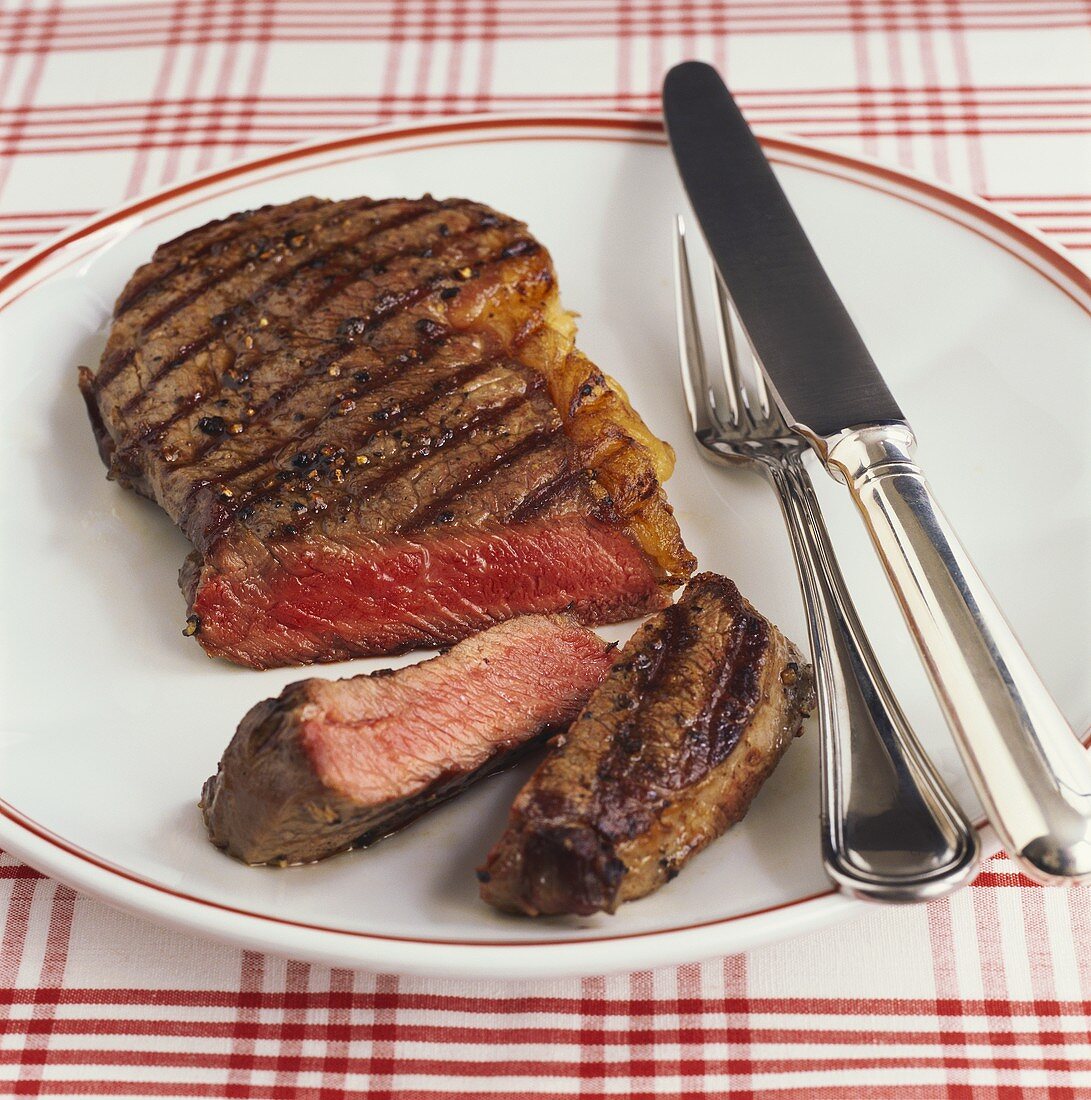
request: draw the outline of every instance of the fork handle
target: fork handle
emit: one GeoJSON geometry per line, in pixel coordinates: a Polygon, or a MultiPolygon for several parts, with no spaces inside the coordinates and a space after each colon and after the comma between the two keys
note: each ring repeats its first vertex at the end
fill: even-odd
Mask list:
{"type": "Polygon", "coordinates": [[[915,437],[905,424],[864,425],[828,440],[827,468],[847,484],[869,530],[973,782],[1005,848],[1036,881],[1057,883],[1091,879],[1091,761],[1040,679],[939,508],[919,466],[913,460],[915,437]]]}
{"type": "Polygon", "coordinates": [[[940,896],[964,884],[977,867],[979,840],[922,750],[883,675],[845,587],[811,483],[797,448],[789,448],[767,468],[780,498],[799,573],[817,679],[821,752],[821,833],[826,871],[842,889],[859,897],[887,901],[920,901],[940,896]]]}

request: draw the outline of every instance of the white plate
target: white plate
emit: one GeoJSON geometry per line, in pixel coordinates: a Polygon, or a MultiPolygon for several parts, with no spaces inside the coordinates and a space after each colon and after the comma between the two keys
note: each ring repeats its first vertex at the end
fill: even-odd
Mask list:
{"type": "MultiPolygon", "coordinates": [[[[3,616],[0,730],[0,845],[54,876],[153,918],[257,948],[340,964],[431,974],[552,975],[643,967],[741,949],[849,916],[859,906],[829,890],[818,855],[815,731],[794,746],[745,821],[659,893],[608,918],[536,921],[501,916],[477,900],[473,870],[498,832],[523,771],[492,780],[371,850],[292,870],[250,870],[215,851],[205,840],[195,800],[239,718],[252,703],[300,677],[298,669],[255,673],[210,660],[180,634],[184,607],[175,580],[187,543],[155,507],[105,481],[75,382],[77,363],[96,361],[112,303],[129,274],[160,242],[230,211],[305,195],[466,194],[524,218],[554,253],[565,301],[581,313],[581,346],[625,385],[652,428],[675,443],[680,463],[669,488],[684,534],[703,567],[725,572],[796,640],[805,636],[794,574],[775,501],[759,477],[707,468],[689,445],[677,376],[670,285],[670,216],[684,204],[656,123],[598,116],[470,119],[368,133],[229,168],[104,215],[39,250],[0,276],[0,346],[4,351],[0,435],[6,442],[0,582],[3,616]]],[[[1087,361],[1091,343],[1091,281],[1040,237],[979,204],[896,172],[793,141],[768,139],[765,146],[835,282],[922,440],[922,456],[939,496],[1068,717],[1082,730],[1091,719],[1088,677],[1088,462],[1078,414],[1087,408],[1087,361]]],[[[881,658],[916,728],[968,809],[979,812],[865,537],[841,489],[817,474],[841,560],[881,658]]],[[[330,667],[334,676],[410,658],[330,667]]]]}

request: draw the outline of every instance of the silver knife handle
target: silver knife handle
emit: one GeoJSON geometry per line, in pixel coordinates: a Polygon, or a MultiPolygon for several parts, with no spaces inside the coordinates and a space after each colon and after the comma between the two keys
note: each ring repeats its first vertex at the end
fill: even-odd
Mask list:
{"type": "Polygon", "coordinates": [[[824,864],[829,875],[843,889],[859,897],[890,902],[931,900],[964,885],[977,868],[979,848],[976,832],[960,810],[915,737],[883,675],[844,584],[800,450],[793,446],[765,466],[779,492],[799,574],[818,686],[821,757],[821,821],[824,864]]]}
{"type": "Polygon", "coordinates": [[[1091,760],[1049,694],[942,513],[913,455],[915,440],[910,428],[901,423],[862,426],[826,440],[826,467],[847,484],[872,537],[974,785],[1007,852],[1037,881],[1055,883],[1091,880],[1091,760]]]}

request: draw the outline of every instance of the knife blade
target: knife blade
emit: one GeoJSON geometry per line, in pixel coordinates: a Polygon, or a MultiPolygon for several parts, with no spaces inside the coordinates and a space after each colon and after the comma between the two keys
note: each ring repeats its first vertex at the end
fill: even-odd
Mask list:
{"type": "Polygon", "coordinates": [[[668,138],[687,193],[711,253],[751,341],[789,418],[810,436],[822,438],[858,424],[905,420],[789,203],[746,120],[716,70],[703,62],[685,62],[670,70],[664,82],[663,105],[668,138]]]}
{"type": "Polygon", "coordinates": [[[916,439],[888,389],[733,98],[712,66],[688,61],[668,72],[662,93],[667,132],[679,171],[720,276],[761,365],[793,427],[808,439],[829,473],[846,485],[869,532],[974,786],[1006,850],[1033,878],[1049,884],[1091,879],[1091,760],[1047,690],[943,514],[915,458],[916,439]]]}

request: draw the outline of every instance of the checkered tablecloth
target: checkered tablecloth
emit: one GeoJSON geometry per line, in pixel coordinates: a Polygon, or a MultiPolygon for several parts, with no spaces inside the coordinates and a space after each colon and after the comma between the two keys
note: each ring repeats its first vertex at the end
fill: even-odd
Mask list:
{"type": "MultiPolygon", "coordinates": [[[[0,1094],[283,1098],[626,1097],[928,1098],[1091,1097],[1091,890],[1043,890],[1020,878],[1003,857],[990,861],[974,885],[948,901],[906,910],[871,910],[857,923],[744,955],[619,977],[513,983],[411,979],[330,969],[243,952],[168,931],[106,907],[0,855],[0,1094]]],[[[664,67],[686,56],[706,57],[723,69],[753,121],[897,163],[975,191],[1029,220],[1091,265],[1091,5],[1081,0],[154,0],[137,3],[66,0],[0,6],[0,258],[9,259],[90,212],[184,176],[296,141],[387,121],[461,112],[549,109],[654,109],[664,67]]]]}

